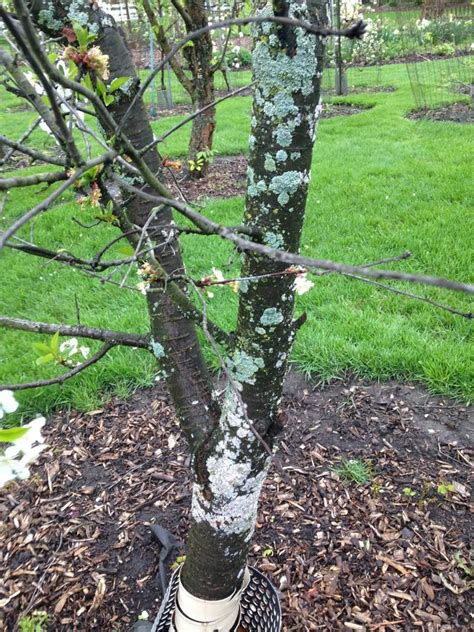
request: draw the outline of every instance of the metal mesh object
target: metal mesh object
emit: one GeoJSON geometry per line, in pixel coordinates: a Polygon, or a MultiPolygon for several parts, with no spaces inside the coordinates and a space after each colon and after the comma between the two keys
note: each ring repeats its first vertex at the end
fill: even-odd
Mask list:
{"type": "MultiPolygon", "coordinates": [[[[254,568],[250,567],[250,580],[241,597],[241,614],[240,625],[248,632],[281,632],[281,609],[279,599],[275,589],[267,578],[254,568]]],[[[160,610],[152,628],[151,632],[169,632],[175,609],[175,600],[179,584],[179,569],[173,574],[160,610]]]]}

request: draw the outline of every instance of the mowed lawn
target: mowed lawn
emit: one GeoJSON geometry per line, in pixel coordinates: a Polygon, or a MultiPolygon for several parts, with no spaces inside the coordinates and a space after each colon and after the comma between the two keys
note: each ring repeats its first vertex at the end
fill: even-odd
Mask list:
{"type": "MultiPolygon", "coordinates": [[[[393,268],[473,282],[472,251],[472,202],[473,132],[470,126],[448,123],[410,121],[404,117],[414,106],[405,66],[393,65],[382,68],[382,82],[397,87],[396,92],[352,95],[344,100],[374,107],[360,114],[321,121],[315,149],[302,252],[315,257],[360,264],[398,255],[407,250],[413,253],[408,261],[391,264],[393,268]]],[[[324,381],[351,374],[367,379],[422,382],[432,392],[473,400],[474,368],[471,321],[441,311],[424,303],[393,294],[355,280],[328,275],[314,278],[315,287],[299,299],[297,313],[306,310],[309,318],[297,337],[292,359],[296,366],[324,381]]],[[[148,328],[144,298],[138,293],[103,284],[79,271],[10,251],[0,253],[0,314],[52,322],[76,323],[78,317],[86,325],[143,332],[148,328]]],[[[126,396],[130,389],[153,383],[158,369],[147,352],[129,349],[116,349],[85,373],[59,386],[19,393],[25,411],[47,412],[59,406],[93,409],[112,393],[126,396]]],[[[104,225],[88,231],[72,221],[72,216],[89,222],[91,214],[80,210],[70,193],[20,233],[21,237],[52,248],[64,248],[89,257],[118,232],[104,225]]],[[[0,384],[50,377],[60,370],[54,367],[37,367],[32,343],[46,337],[0,329],[0,384]]],[[[219,105],[215,148],[218,154],[246,153],[251,101],[250,97],[239,97],[219,105]]],[[[209,274],[213,266],[232,276],[238,268],[229,246],[217,238],[183,238],[184,253],[190,273],[197,278],[209,274]]],[[[1,94],[1,132],[18,138],[33,113],[15,111],[15,98],[1,94]]],[[[474,311],[472,299],[459,293],[399,283],[393,285],[465,311],[474,311]]],[[[12,192],[3,208],[0,224],[2,228],[41,198],[40,187],[12,192]]],[[[236,298],[229,288],[218,288],[209,302],[210,315],[229,329],[234,325],[236,298]]],[[[229,225],[241,221],[243,198],[209,201],[202,212],[229,225]]],[[[185,156],[188,132],[181,130],[161,150],[172,158],[185,156]]],[[[157,134],[166,130],[179,116],[153,123],[157,134]]],[[[42,145],[46,137],[38,132],[34,143],[42,145]]],[[[121,257],[119,246],[109,253],[114,258],[121,257]]],[[[132,270],[129,282],[136,283],[138,278],[132,270]]]]}

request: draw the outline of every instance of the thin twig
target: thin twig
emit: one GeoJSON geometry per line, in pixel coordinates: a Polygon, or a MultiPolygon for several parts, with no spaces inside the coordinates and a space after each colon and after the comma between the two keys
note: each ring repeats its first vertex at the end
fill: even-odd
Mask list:
{"type": "Polygon", "coordinates": [[[43,380],[39,380],[27,383],[20,384],[0,385],[0,390],[7,390],[16,391],[42,387],[58,384],[62,384],[67,380],[73,377],[97,362],[109,352],[112,348],[116,346],[114,343],[108,342],[103,345],[99,351],[90,358],[76,367],[65,373],[57,377],[43,380]]]}

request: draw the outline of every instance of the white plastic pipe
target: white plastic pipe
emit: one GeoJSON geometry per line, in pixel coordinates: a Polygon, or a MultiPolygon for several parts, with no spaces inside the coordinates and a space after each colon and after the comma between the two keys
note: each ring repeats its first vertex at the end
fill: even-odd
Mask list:
{"type": "Polygon", "coordinates": [[[222,600],[210,601],[197,598],[189,593],[180,582],[176,599],[176,606],[174,620],[170,628],[170,632],[230,632],[240,618],[240,601],[242,592],[248,585],[250,578],[250,573],[246,568],[242,587],[227,598],[222,600]]]}

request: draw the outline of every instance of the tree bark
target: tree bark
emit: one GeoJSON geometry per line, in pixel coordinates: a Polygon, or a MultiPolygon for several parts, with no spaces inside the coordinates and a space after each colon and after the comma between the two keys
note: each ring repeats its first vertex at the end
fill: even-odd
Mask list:
{"type": "MultiPolygon", "coordinates": [[[[242,283],[240,287],[236,348],[228,364],[240,394],[231,388],[227,393],[219,424],[196,466],[197,476],[193,491],[192,523],[182,577],[184,588],[204,599],[219,599],[231,594],[240,584],[252,534],[255,526],[258,499],[269,463],[268,454],[253,429],[270,445],[282,422],[279,408],[288,358],[295,335],[293,319],[294,297],[294,281],[289,274],[242,283]]],[[[248,176],[248,187],[244,220],[247,225],[263,231],[265,243],[293,252],[298,251],[305,208],[316,125],[319,114],[320,84],[323,65],[324,43],[317,38],[302,31],[265,23],[255,29],[253,61],[256,86],[253,109],[248,176]]],[[[308,19],[313,22],[326,23],[325,0],[311,0],[307,11],[296,1],[275,7],[275,14],[308,19]]],[[[245,254],[240,275],[244,277],[284,271],[286,266],[253,254],[245,254]]],[[[263,11],[272,12],[267,6],[263,11]]]]}
{"type": "MultiPolygon", "coordinates": [[[[235,351],[226,361],[231,380],[220,409],[216,403],[193,325],[156,282],[147,296],[152,338],[150,343],[166,371],[167,383],[191,449],[193,477],[192,518],[178,601],[186,589],[195,597],[211,602],[228,597],[241,588],[250,541],[255,527],[259,495],[270,463],[269,447],[281,425],[279,406],[288,356],[296,333],[293,321],[294,289],[290,274],[241,283],[235,351]]],[[[312,150],[317,122],[323,47],[322,40],[299,29],[264,22],[255,28],[254,78],[257,83],[254,100],[248,176],[245,223],[263,233],[264,243],[294,252],[298,250],[305,208],[312,150]]],[[[84,0],[81,16],[87,15],[87,26],[98,33],[96,44],[110,59],[111,78],[127,75],[131,79],[128,90],[108,108],[118,123],[131,104],[138,85],[131,58],[123,38],[111,19],[84,0]]],[[[53,15],[46,15],[51,6],[49,0],[31,0],[30,7],[44,31],[58,33],[77,19],[77,2],[73,0],[55,0],[53,15]]],[[[308,7],[296,0],[262,8],[263,12],[322,22],[326,19],[323,0],[310,0],[308,7]]],[[[152,132],[142,101],[134,106],[123,129],[135,148],[140,149],[152,141],[152,132]]],[[[131,223],[144,226],[154,205],[122,190],[127,218],[131,223]]],[[[243,255],[242,276],[250,276],[283,271],[286,266],[254,254],[243,255]]],[[[156,247],[156,256],[166,271],[175,273],[183,269],[178,243],[174,241],[156,247]]],[[[150,149],[145,156],[147,165],[154,174],[160,171],[161,161],[156,151],[150,149]]],[[[167,226],[172,218],[170,209],[165,208],[157,214],[153,229],[167,226]]],[[[204,65],[194,45],[187,54],[194,63],[204,65]]],[[[187,3],[188,10],[201,10],[194,0],[187,3]]],[[[210,38],[203,56],[213,53],[210,38]]],[[[137,185],[148,191],[153,190],[138,178],[137,185]]]]}
{"type": "MultiPolygon", "coordinates": [[[[198,111],[211,104],[215,100],[214,83],[214,74],[212,70],[212,38],[209,32],[195,39],[193,46],[184,48],[184,54],[191,70],[193,90],[191,95],[193,111],[198,111]]],[[[196,167],[190,171],[191,177],[201,178],[207,175],[211,158],[215,125],[215,107],[211,107],[193,119],[191,135],[188,150],[188,161],[196,167]]],[[[204,3],[199,0],[185,0],[185,9],[191,21],[187,28],[187,33],[208,25],[208,16],[204,3]]]]}

